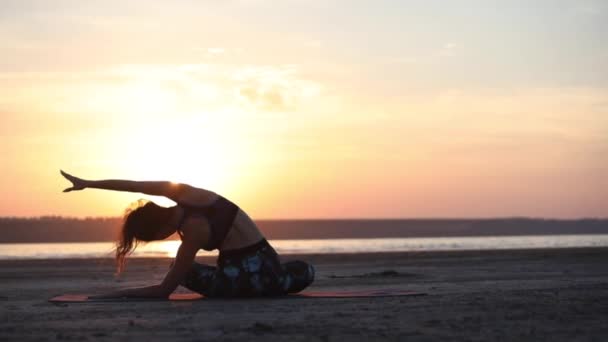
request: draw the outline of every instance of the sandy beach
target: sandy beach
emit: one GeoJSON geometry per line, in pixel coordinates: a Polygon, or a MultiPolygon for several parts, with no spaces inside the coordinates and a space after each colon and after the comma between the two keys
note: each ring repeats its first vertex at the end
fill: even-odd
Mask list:
{"type": "MultiPolygon", "coordinates": [[[[411,341],[604,341],[608,333],[608,249],[588,248],[469,252],[436,252],[285,256],[281,260],[302,259],[312,262],[317,268],[317,278],[310,290],[401,288],[425,292],[427,296],[417,297],[339,299],[261,299],[178,302],[56,304],[46,302],[51,296],[67,293],[96,293],[118,288],[147,285],[160,281],[171,259],[132,259],[122,279],[114,279],[112,259],[30,260],[0,261],[0,341],[48,340],[173,341],[224,340],[229,341],[366,341],[374,340],[411,341]]],[[[198,259],[212,264],[211,259],[198,259]]]]}

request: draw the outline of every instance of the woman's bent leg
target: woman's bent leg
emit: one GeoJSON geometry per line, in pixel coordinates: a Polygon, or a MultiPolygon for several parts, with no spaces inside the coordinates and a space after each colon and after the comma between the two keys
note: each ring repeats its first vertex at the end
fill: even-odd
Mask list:
{"type": "Polygon", "coordinates": [[[190,290],[206,296],[214,296],[215,292],[217,292],[217,267],[196,263],[198,262],[193,262],[192,266],[181,283],[179,284],[190,290]]]}
{"type": "Polygon", "coordinates": [[[276,256],[272,254],[272,251],[262,249],[249,255],[224,259],[220,268],[221,277],[224,284],[224,291],[223,295],[231,297],[246,297],[269,296],[283,295],[287,293],[283,285],[285,277],[281,266],[276,256]]]}
{"type": "Polygon", "coordinates": [[[223,284],[224,293],[221,295],[232,297],[246,297],[269,296],[286,295],[288,284],[285,283],[287,277],[276,253],[265,239],[256,244],[239,250],[220,253],[218,273],[221,277],[223,284]]]}

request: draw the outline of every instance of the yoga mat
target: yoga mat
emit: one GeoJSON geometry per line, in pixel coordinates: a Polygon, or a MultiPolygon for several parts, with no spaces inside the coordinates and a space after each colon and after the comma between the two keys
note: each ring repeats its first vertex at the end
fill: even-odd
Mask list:
{"type": "MultiPolygon", "coordinates": [[[[358,298],[381,297],[410,296],[418,296],[425,295],[425,293],[400,289],[374,289],[372,290],[336,291],[315,291],[292,294],[286,296],[268,297],[251,297],[257,299],[274,299],[297,298],[358,298]]],[[[157,298],[137,298],[133,297],[121,298],[113,298],[101,299],[89,298],[89,295],[83,294],[67,294],[54,297],[48,300],[49,302],[58,303],[86,303],[109,302],[123,302],[178,301],[193,301],[205,299],[210,300],[216,300],[224,298],[208,298],[196,293],[176,293],[170,295],[169,299],[157,298]]],[[[225,298],[228,299],[250,299],[248,298],[238,297],[236,298],[225,298]]]]}

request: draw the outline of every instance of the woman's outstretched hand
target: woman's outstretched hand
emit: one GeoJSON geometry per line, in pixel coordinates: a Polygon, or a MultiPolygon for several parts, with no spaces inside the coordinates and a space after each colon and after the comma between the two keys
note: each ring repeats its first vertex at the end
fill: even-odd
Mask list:
{"type": "Polygon", "coordinates": [[[81,190],[85,189],[89,183],[89,181],[73,176],[67,173],[62,170],[60,170],[61,175],[65,177],[66,179],[72,183],[72,186],[67,188],[63,190],[63,192],[67,192],[81,190]]]}

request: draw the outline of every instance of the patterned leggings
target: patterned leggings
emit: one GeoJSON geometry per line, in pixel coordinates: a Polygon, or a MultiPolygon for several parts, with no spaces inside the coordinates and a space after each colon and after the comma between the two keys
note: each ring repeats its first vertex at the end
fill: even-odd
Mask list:
{"type": "Polygon", "coordinates": [[[315,270],[311,265],[301,261],[292,261],[284,264],[280,263],[279,256],[269,243],[264,239],[256,244],[236,250],[221,252],[218,259],[217,267],[201,264],[194,262],[190,270],[181,285],[193,291],[209,297],[241,297],[274,296],[298,292],[313,283],[315,270]]]}

